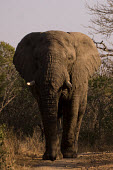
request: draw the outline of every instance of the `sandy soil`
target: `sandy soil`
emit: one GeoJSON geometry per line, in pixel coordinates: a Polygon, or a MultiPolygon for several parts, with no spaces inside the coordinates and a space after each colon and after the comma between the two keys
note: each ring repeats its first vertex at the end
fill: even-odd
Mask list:
{"type": "Polygon", "coordinates": [[[17,157],[16,165],[16,169],[27,170],[50,170],[54,169],[59,170],[67,170],[71,169],[82,170],[113,170],[113,153],[105,153],[107,152],[99,153],[93,153],[89,152],[87,153],[79,154],[77,158],[75,159],[66,159],[58,160],[51,162],[53,161],[45,161],[40,158],[38,158],[34,156],[29,156],[17,157]]]}

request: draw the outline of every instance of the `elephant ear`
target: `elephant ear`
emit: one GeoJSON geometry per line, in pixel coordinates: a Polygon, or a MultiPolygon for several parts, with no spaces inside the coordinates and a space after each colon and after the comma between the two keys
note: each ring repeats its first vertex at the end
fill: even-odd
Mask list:
{"type": "Polygon", "coordinates": [[[101,60],[97,49],[93,41],[88,36],[81,33],[71,33],[71,37],[72,36],[74,37],[74,41],[76,53],[76,60],[74,64],[73,70],[71,70],[75,73],[73,75],[73,80],[76,81],[76,87],[78,84],[78,86],[87,81],[98,69],[101,64],[101,60]]]}
{"type": "Polygon", "coordinates": [[[33,33],[32,33],[30,34],[29,34],[22,39],[18,45],[16,49],[16,51],[14,55],[13,62],[17,70],[20,74],[22,78],[24,78],[26,82],[28,82],[34,80],[34,76],[36,71],[36,67],[35,67],[33,54],[35,41],[35,38],[33,33]]]}

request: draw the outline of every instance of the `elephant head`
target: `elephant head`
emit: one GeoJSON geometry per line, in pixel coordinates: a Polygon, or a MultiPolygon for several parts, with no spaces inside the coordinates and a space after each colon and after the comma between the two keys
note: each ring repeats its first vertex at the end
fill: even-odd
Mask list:
{"type": "Polygon", "coordinates": [[[79,113],[83,115],[85,108],[86,104],[87,88],[87,83],[90,76],[97,70],[100,65],[100,58],[97,50],[92,40],[87,36],[81,33],[68,33],[60,31],[48,31],[40,33],[39,32],[31,33],[24,37],[18,45],[15,53],[13,61],[17,70],[24,79],[31,89],[36,89],[32,92],[38,101],[44,127],[46,142],[46,151],[44,155],[44,159],[49,159],[53,160],[63,154],[64,157],[73,157],[74,154],[72,150],[76,150],[75,144],[73,144],[76,138],[76,144],[79,137],[73,137],[78,135],[79,133],[74,134],[76,129],[80,130],[81,121],[79,122],[80,117],[79,113]],[[61,148],[62,153],[61,155],[60,148],[58,132],[58,121],[60,113],[63,113],[63,132],[61,148]],[[83,107],[81,107],[81,103],[83,103],[83,107]]]}

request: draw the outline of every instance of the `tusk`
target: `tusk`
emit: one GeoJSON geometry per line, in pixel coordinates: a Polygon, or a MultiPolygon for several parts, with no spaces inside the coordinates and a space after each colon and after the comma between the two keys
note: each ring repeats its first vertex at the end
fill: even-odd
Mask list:
{"type": "Polygon", "coordinates": [[[35,83],[34,79],[33,81],[29,82],[27,82],[27,85],[30,86],[34,85],[35,83]]]}
{"type": "Polygon", "coordinates": [[[72,83],[71,85],[70,81],[66,81],[66,84],[69,89],[72,89],[72,83]]]}

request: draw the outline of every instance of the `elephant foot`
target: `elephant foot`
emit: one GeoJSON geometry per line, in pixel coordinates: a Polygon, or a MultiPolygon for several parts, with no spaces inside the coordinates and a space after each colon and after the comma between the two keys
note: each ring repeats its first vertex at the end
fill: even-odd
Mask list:
{"type": "Polygon", "coordinates": [[[45,153],[43,156],[43,160],[49,160],[53,161],[56,160],[56,155],[45,153]]]}
{"type": "Polygon", "coordinates": [[[77,158],[77,153],[75,152],[70,152],[68,151],[63,153],[63,158],[77,158]]]}
{"type": "Polygon", "coordinates": [[[63,159],[63,154],[59,151],[56,158],[58,160],[63,159]]]}
{"type": "Polygon", "coordinates": [[[62,150],[63,158],[77,158],[78,146],[77,141],[74,145],[73,147],[73,143],[69,144],[71,143],[67,144],[62,143],[61,152],[62,150]]]}
{"type": "Polygon", "coordinates": [[[62,159],[63,157],[62,153],[60,151],[57,155],[55,154],[50,154],[45,152],[45,154],[43,156],[43,160],[51,160],[52,161],[62,159]]]}

